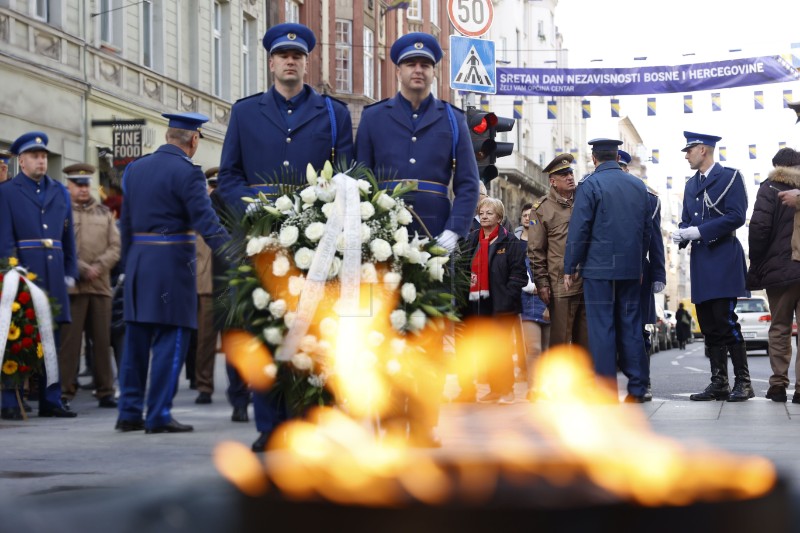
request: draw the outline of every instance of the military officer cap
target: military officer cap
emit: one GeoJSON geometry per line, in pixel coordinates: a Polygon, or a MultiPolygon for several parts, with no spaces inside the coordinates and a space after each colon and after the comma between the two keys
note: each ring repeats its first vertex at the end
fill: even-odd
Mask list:
{"type": "Polygon", "coordinates": [[[8,165],[13,154],[10,152],[2,150],[0,150],[0,162],[4,163],[4,164],[8,165]]]}
{"type": "Polygon", "coordinates": [[[632,158],[630,154],[623,150],[618,150],[619,158],[619,164],[622,165],[628,166],[631,162],[632,158]]]}
{"type": "Polygon", "coordinates": [[[216,186],[218,182],[219,167],[218,166],[207,169],[205,172],[206,179],[208,184],[212,186],[216,186]]]}
{"type": "Polygon", "coordinates": [[[17,138],[11,146],[9,151],[16,156],[28,151],[44,151],[49,152],[47,145],[49,140],[47,135],[45,133],[38,131],[33,131],[24,134],[17,138]]]}
{"type": "Polygon", "coordinates": [[[312,30],[302,24],[292,23],[282,23],[272,27],[265,33],[262,43],[264,47],[270,55],[281,50],[296,50],[306,54],[312,51],[316,44],[316,39],[312,30]]]}
{"type": "Polygon", "coordinates": [[[430,60],[435,64],[439,62],[443,56],[443,52],[436,38],[429,34],[418,32],[412,32],[401,37],[395,41],[391,48],[390,55],[393,62],[397,65],[408,59],[420,57],[426,58],[430,60]]]}
{"type": "Polygon", "coordinates": [[[717,142],[721,140],[721,137],[710,135],[684,131],[683,134],[686,139],[687,143],[685,147],[680,151],[685,152],[694,146],[700,144],[706,145],[711,147],[715,147],[717,142]]]}
{"type": "Polygon", "coordinates": [[[200,133],[200,137],[203,138],[201,128],[203,124],[209,121],[209,117],[199,113],[190,112],[192,113],[177,113],[175,114],[165,113],[161,115],[169,120],[168,126],[171,128],[183,129],[185,130],[196,131],[200,133]]]}
{"type": "Polygon", "coordinates": [[[76,164],[70,165],[62,169],[62,171],[65,175],[66,179],[77,185],[90,185],[92,176],[96,172],[96,168],[92,165],[85,163],[78,163],[76,164]]]}
{"type": "Polygon", "coordinates": [[[617,151],[619,146],[623,144],[620,140],[604,138],[599,138],[588,141],[588,144],[592,146],[592,151],[594,152],[617,151]]]}
{"type": "Polygon", "coordinates": [[[792,109],[796,113],[797,117],[796,123],[800,122],[800,101],[796,102],[792,102],[787,104],[788,107],[792,109]]]}
{"type": "Polygon", "coordinates": [[[545,174],[565,174],[572,171],[571,163],[574,161],[574,156],[569,153],[563,153],[557,155],[544,169],[545,174]]]}

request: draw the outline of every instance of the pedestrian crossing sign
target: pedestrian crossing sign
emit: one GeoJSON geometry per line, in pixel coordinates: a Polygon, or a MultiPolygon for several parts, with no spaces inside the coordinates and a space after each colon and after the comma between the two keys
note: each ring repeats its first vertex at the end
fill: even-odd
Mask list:
{"type": "Polygon", "coordinates": [[[496,86],[495,43],[491,40],[450,35],[450,66],[451,74],[450,85],[452,89],[487,94],[496,94],[496,86]]]}

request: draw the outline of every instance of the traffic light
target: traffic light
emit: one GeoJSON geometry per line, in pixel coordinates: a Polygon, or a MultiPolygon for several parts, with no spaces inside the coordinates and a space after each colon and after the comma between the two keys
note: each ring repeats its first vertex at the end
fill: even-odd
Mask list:
{"type": "Polygon", "coordinates": [[[467,111],[467,120],[471,138],[481,180],[488,185],[490,181],[498,176],[498,171],[495,164],[497,157],[503,157],[511,154],[513,150],[513,143],[507,142],[495,142],[497,132],[504,132],[512,130],[515,123],[513,119],[498,117],[493,113],[479,110],[471,106],[467,111]]]}

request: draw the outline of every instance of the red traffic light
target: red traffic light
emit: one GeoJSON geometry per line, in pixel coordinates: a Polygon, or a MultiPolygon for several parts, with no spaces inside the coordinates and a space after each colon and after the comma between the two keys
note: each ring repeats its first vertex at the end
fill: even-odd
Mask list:
{"type": "Polygon", "coordinates": [[[481,118],[480,122],[475,125],[472,127],[472,131],[478,134],[482,134],[486,132],[488,128],[488,124],[486,119],[485,118],[481,118]]]}

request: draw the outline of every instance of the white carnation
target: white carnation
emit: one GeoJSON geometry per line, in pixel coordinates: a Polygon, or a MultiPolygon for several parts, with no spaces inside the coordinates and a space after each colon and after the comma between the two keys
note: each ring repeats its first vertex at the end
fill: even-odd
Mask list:
{"type": "Polygon", "coordinates": [[[392,254],[392,248],[386,240],[380,239],[374,239],[369,246],[372,253],[376,260],[380,262],[387,260],[392,254]]]}
{"type": "Polygon", "coordinates": [[[396,206],[397,202],[390,196],[385,193],[379,195],[376,202],[379,207],[384,210],[389,210],[396,206]]]}
{"type": "Polygon", "coordinates": [[[286,275],[291,267],[290,263],[288,259],[285,255],[281,254],[276,256],[273,262],[272,268],[272,272],[274,276],[278,277],[282,277],[286,275]]]}
{"type": "Polygon", "coordinates": [[[276,377],[278,368],[276,367],[278,366],[273,363],[269,363],[264,367],[263,371],[266,376],[270,378],[274,378],[276,377]]]}
{"type": "Polygon", "coordinates": [[[393,237],[396,243],[408,244],[409,240],[409,236],[407,228],[403,227],[398,229],[394,232],[393,237]]]}
{"type": "Polygon", "coordinates": [[[286,312],[286,313],[283,318],[285,324],[288,328],[292,327],[296,318],[296,312],[293,312],[289,311],[291,312],[286,312]]]}
{"type": "Polygon", "coordinates": [[[368,220],[375,214],[375,210],[373,205],[369,202],[365,201],[360,203],[360,215],[362,220],[368,220]]]}
{"type": "Polygon", "coordinates": [[[299,350],[308,353],[312,353],[316,351],[318,343],[316,337],[313,335],[305,335],[300,341],[298,345],[299,350]]]}
{"type": "Polygon", "coordinates": [[[412,303],[417,299],[417,294],[416,287],[411,283],[404,283],[401,288],[401,296],[403,300],[407,303],[412,303]]]}
{"type": "Polygon", "coordinates": [[[280,318],[284,316],[287,310],[287,305],[284,299],[280,299],[274,301],[270,303],[268,309],[271,314],[276,318],[280,318]]]}
{"type": "Polygon", "coordinates": [[[320,323],[319,327],[321,335],[326,338],[331,338],[335,337],[338,333],[338,324],[337,320],[331,317],[325,317],[320,323]]]}
{"type": "Polygon", "coordinates": [[[270,301],[270,295],[263,288],[259,287],[253,291],[252,296],[253,303],[256,309],[262,310],[266,308],[270,301]]]}
{"type": "Polygon", "coordinates": [[[389,290],[396,290],[400,283],[402,279],[400,274],[396,272],[388,272],[383,276],[383,281],[389,290]]]}
{"type": "Polygon", "coordinates": [[[266,342],[274,346],[280,345],[283,341],[283,334],[281,328],[277,327],[269,327],[264,329],[262,333],[266,342]]]}
{"type": "Polygon", "coordinates": [[[284,195],[275,201],[275,208],[282,212],[291,211],[294,206],[293,202],[288,196],[284,195]]]}
{"type": "Polygon", "coordinates": [[[370,227],[366,224],[362,223],[361,226],[361,242],[363,243],[367,243],[370,239],[371,235],[371,231],[370,227]]]}
{"type": "Polygon", "coordinates": [[[410,224],[413,220],[411,213],[405,208],[401,208],[397,213],[397,222],[402,225],[406,225],[410,224]]]}
{"type": "Polygon", "coordinates": [[[299,296],[303,289],[305,282],[305,278],[302,276],[292,276],[289,278],[288,287],[289,293],[293,296],[299,296]]]}
{"type": "Polygon", "coordinates": [[[312,242],[318,242],[321,238],[325,230],[325,224],[318,222],[314,222],[307,227],[305,231],[305,236],[312,242]]]}
{"type": "Polygon", "coordinates": [[[425,314],[421,309],[417,309],[410,314],[408,318],[408,322],[409,328],[412,332],[417,332],[422,330],[425,326],[427,318],[425,314]]]}
{"type": "Polygon", "coordinates": [[[312,264],[315,253],[314,251],[306,247],[301,247],[295,254],[294,258],[295,264],[299,269],[304,270],[308,270],[312,264]]]}
{"type": "Polygon", "coordinates": [[[322,207],[321,209],[326,219],[330,219],[335,209],[335,204],[331,203],[325,203],[322,207]]]}
{"type": "Polygon", "coordinates": [[[371,188],[371,184],[366,180],[361,179],[356,182],[360,191],[366,194],[370,192],[371,188]]]}
{"type": "Polygon", "coordinates": [[[364,263],[361,267],[361,282],[366,283],[373,284],[378,282],[378,276],[374,264],[370,263],[364,263]]]}
{"type": "Polygon", "coordinates": [[[307,187],[300,192],[300,197],[304,204],[313,204],[317,200],[317,196],[314,187],[307,187]]]}
{"type": "Polygon", "coordinates": [[[449,258],[448,256],[440,256],[431,258],[427,261],[426,268],[427,271],[431,280],[441,282],[443,281],[445,270],[444,265],[448,262],[449,258]]]}
{"type": "Polygon", "coordinates": [[[286,225],[281,228],[279,235],[279,242],[281,246],[285,247],[289,247],[294,244],[295,244],[299,236],[299,230],[296,226],[286,225]]]}
{"type": "Polygon", "coordinates": [[[298,352],[291,357],[291,362],[293,366],[299,370],[309,370],[313,365],[313,361],[311,357],[307,354],[302,352],[298,352]]]}
{"type": "Polygon", "coordinates": [[[393,310],[390,316],[390,323],[393,328],[397,331],[401,332],[406,325],[407,319],[405,311],[401,309],[393,310]]]}

